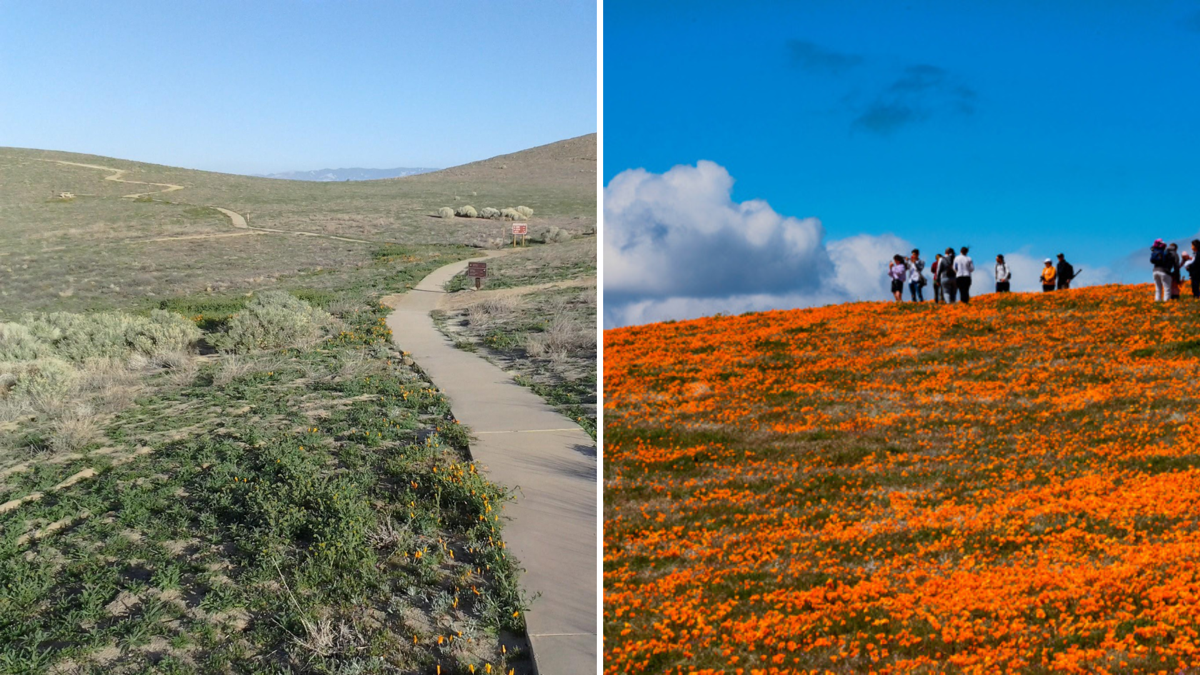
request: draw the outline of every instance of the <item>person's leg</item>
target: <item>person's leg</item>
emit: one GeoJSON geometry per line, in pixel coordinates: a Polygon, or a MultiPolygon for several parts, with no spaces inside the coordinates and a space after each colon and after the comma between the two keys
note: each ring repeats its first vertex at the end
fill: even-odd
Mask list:
{"type": "Polygon", "coordinates": [[[952,282],[944,287],[943,291],[947,298],[946,303],[954,303],[956,300],[956,287],[952,282]]]}
{"type": "Polygon", "coordinates": [[[1161,302],[1167,299],[1169,291],[1167,284],[1168,280],[1168,276],[1166,272],[1155,270],[1153,275],[1155,286],[1155,302],[1161,302]]]}
{"type": "Polygon", "coordinates": [[[971,280],[970,277],[958,277],[956,281],[958,288],[959,300],[965,304],[969,304],[970,297],[969,290],[971,280]]]}
{"type": "Polygon", "coordinates": [[[1200,275],[1198,275],[1190,278],[1191,286],[1192,293],[1194,298],[1200,298],[1200,275]]]}
{"type": "Polygon", "coordinates": [[[917,301],[917,288],[918,284],[915,282],[910,282],[908,283],[910,294],[910,299],[913,303],[917,301]]]}
{"type": "Polygon", "coordinates": [[[916,285],[916,302],[924,302],[923,291],[923,284],[919,282],[916,285]]]}

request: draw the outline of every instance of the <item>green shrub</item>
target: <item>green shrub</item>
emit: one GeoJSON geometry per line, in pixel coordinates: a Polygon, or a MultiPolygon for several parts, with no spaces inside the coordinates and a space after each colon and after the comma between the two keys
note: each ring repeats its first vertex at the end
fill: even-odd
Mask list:
{"type": "Polygon", "coordinates": [[[252,299],[243,310],[233,315],[229,321],[225,332],[213,337],[212,342],[218,349],[238,353],[308,345],[320,339],[325,329],[334,323],[332,316],[283,291],[268,291],[252,299]]]}
{"type": "Polygon", "coordinates": [[[49,356],[53,353],[49,345],[41,340],[30,331],[28,327],[18,323],[0,323],[0,361],[27,361],[49,356]]]}
{"type": "Polygon", "coordinates": [[[500,215],[507,219],[517,221],[522,221],[527,219],[526,216],[515,209],[507,208],[501,210],[500,215]]]}
{"type": "Polygon", "coordinates": [[[501,212],[494,208],[488,207],[484,207],[479,213],[479,217],[484,218],[495,218],[499,217],[501,212]]]}
{"type": "Polygon", "coordinates": [[[515,210],[523,215],[527,218],[532,217],[533,213],[532,209],[526,206],[518,206],[515,210]]]}
{"type": "Polygon", "coordinates": [[[473,206],[467,205],[461,207],[456,211],[456,215],[460,217],[473,218],[477,217],[477,211],[473,206]]]}
{"type": "Polygon", "coordinates": [[[0,379],[14,383],[8,391],[8,397],[13,400],[29,403],[37,407],[46,407],[64,399],[70,391],[77,374],[77,370],[64,360],[55,358],[43,358],[30,361],[0,364],[0,372],[7,376],[0,379]]]}
{"type": "Polygon", "coordinates": [[[448,207],[441,207],[438,211],[439,216],[444,219],[448,219],[453,218],[455,214],[454,210],[448,207]]]}
{"type": "Polygon", "coordinates": [[[52,355],[72,362],[82,362],[91,358],[126,358],[135,354],[155,356],[165,352],[186,351],[202,336],[200,329],[180,315],[162,310],[153,310],[149,318],[117,312],[85,314],[61,312],[25,315],[21,321],[29,335],[46,346],[52,355]]]}

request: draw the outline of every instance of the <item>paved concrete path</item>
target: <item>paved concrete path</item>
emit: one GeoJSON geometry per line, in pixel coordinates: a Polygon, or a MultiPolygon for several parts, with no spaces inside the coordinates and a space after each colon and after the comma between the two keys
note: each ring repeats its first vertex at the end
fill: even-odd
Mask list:
{"type": "Polygon", "coordinates": [[[526,619],[538,675],[576,675],[596,672],[597,608],[597,466],[595,441],[571,420],[559,414],[529,390],[516,384],[508,374],[484,359],[458,349],[436,328],[429,314],[448,296],[443,289],[446,281],[467,267],[467,260],[436,269],[408,293],[383,299],[396,310],[386,319],[396,344],[406,351],[449,398],[457,419],[469,426],[476,438],[470,450],[492,481],[517,490],[515,501],[505,505],[503,539],[522,567],[521,584],[527,594],[536,595],[526,619]]]}

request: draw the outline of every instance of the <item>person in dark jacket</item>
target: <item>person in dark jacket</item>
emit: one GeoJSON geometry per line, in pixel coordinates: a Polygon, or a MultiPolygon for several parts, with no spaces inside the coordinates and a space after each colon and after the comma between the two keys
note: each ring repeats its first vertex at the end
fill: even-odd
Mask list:
{"type": "Polygon", "coordinates": [[[1069,289],[1071,281],[1074,279],[1075,273],[1073,266],[1065,260],[1064,254],[1061,253],[1057,255],[1058,261],[1056,267],[1057,276],[1056,281],[1058,290],[1069,289]]]}
{"type": "Polygon", "coordinates": [[[1171,275],[1170,300],[1179,300],[1181,296],[1182,268],[1183,261],[1178,251],[1178,247],[1176,243],[1172,243],[1168,245],[1168,252],[1171,258],[1171,263],[1173,266],[1170,270],[1171,275]]]}

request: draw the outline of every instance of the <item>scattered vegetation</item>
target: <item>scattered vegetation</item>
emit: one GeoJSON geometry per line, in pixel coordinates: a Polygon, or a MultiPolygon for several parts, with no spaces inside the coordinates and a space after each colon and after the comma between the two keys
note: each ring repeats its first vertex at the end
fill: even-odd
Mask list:
{"type": "Polygon", "coordinates": [[[446,219],[450,219],[455,217],[455,210],[448,207],[442,207],[437,211],[440,218],[446,219]]]}
{"type": "Polygon", "coordinates": [[[456,215],[460,217],[469,218],[476,218],[478,214],[475,208],[469,205],[460,207],[456,211],[456,215]]]}
{"type": "Polygon", "coordinates": [[[500,213],[503,218],[515,221],[521,221],[528,220],[526,216],[515,209],[505,208],[500,213]]]}
{"type": "Polygon", "coordinates": [[[290,347],[308,347],[323,337],[323,333],[333,325],[333,317],[284,291],[269,291],[253,298],[243,309],[230,317],[224,331],[213,336],[211,342],[218,348],[228,352],[241,353],[290,347]]]}
{"type": "Polygon", "coordinates": [[[526,218],[530,218],[534,214],[533,209],[526,206],[517,206],[515,210],[526,218]]]}
{"type": "Polygon", "coordinates": [[[489,207],[484,207],[479,213],[479,217],[482,218],[494,219],[500,217],[500,211],[497,209],[489,207]]]}

